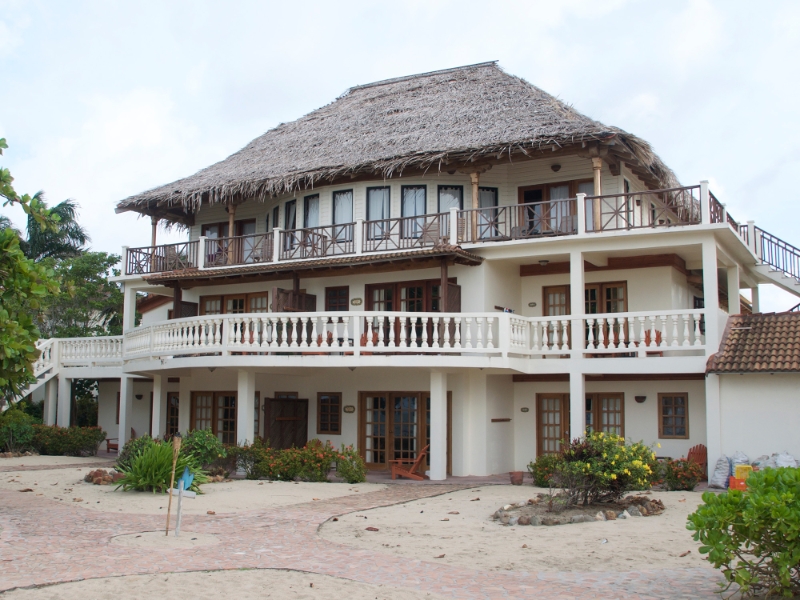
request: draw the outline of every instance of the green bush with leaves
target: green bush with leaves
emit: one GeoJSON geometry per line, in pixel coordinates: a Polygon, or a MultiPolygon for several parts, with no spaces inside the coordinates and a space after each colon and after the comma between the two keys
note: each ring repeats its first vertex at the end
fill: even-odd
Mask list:
{"type": "Polygon", "coordinates": [[[549,487],[551,478],[560,459],[559,454],[543,454],[529,464],[528,469],[532,477],[534,486],[539,487],[549,487]]]}
{"type": "Polygon", "coordinates": [[[139,455],[147,448],[155,442],[147,433],[142,436],[129,440],[123,447],[118,456],[116,463],[117,470],[121,472],[130,468],[135,457],[139,455]]]}
{"type": "Polygon", "coordinates": [[[228,456],[235,458],[235,467],[244,471],[247,479],[256,479],[263,477],[260,465],[270,457],[273,451],[269,447],[269,440],[265,441],[259,437],[251,444],[238,447],[231,447],[227,449],[228,456]]]}
{"type": "Polygon", "coordinates": [[[674,491],[692,491],[701,480],[704,473],[703,468],[698,464],[692,461],[685,459],[678,459],[676,460],[668,460],[663,466],[663,484],[666,489],[674,491]]]}
{"type": "Polygon", "coordinates": [[[352,445],[346,446],[343,443],[335,459],[337,476],[341,478],[346,482],[350,484],[361,483],[366,481],[366,463],[359,453],[352,445]]]}
{"type": "MultiPolygon", "coordinates": [[[[123,476],[118,482],[123,491],[134,490],[140,491],[165,492],[169,487],[172,473],[173,453],[173,445],[169,442],[154,442],[134,457],[129,468],[120,470],[123,476]]],[[[201,493],[199,486],[208,482],[205,474],[192,457],[180,452],[176,464],[176,477],[180,477],[187,466],[195,479],[189,489],[195,492],[201,493]]]]}
{"type": "Polygon", "coordinates": [[[194,430],[187,433],[182,440],[182,453],[193,458],[197,464],[204,468],[211,466],[214,462],[226,457],[226,449],[215,434],[209,430],[194,430]]]}
{"type": "Polygon", "coordinates": [[[88,456],[96,454],[99,446],[106,437],[106,433],[100,427],[73,427],[65,428],[53,426],[33,424],[33,439],[31,444],[38,453],[44,455],[88,456]]]}
{"type": "Polygon", "coordinates": [[[11,408],[0,416],[0,451],[11,452],[23,452],[31,449],[33,440],[33,427],[34,419],[23,411],[17,408],[11,408]]]}
{"type": "Polygon", "coordinates": [[[716,568],[721,570],[726,582],[723,586],[725,592],[735,583],[745,597],[758,595],[792,597],[800,595],[800,468],[768,468],[751,474],[747,480],[747,491],[731,490],[723,494],[703,493],[704,504],[688,517],[687,529],[694,531],[693,538],[701,543],[700,554],[708,554],[708,561],[716,568]]]}
{"type": "Polygon", "coordinates": [[[626,443],[625,439],[615,434],[600,432],[591,432],[585,438],[571,441],[563,446],[551,478],[551,486],[560,488],[566,492],[566,505],[588,504],[618,500],[625,492],[650,488],[657,475],[658,470],[654,451],[642,442],[626,443]]]}

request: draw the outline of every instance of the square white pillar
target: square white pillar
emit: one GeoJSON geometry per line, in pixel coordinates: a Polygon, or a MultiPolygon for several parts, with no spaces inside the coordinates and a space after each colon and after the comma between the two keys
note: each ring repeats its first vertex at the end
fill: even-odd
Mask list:
{"type": "Polygon", "coordinates": [[[728,314],[733,315],[740,314],[741,312],[739,284],[739,269],[738,264],[727,268],[727,283],[728,305],[728,314]]]}
{"type": "Polygon", "coordinates": [[[583,373],[579,372],[570,372],[570,439],[584,438],[585,434],[586,426],[585,401],[585,377],[583,373]]]}
{"type": "Polygon", "coordinates": [[[71,379],[63,377],[58,377],[57,414],[57,424],[61,427],[70,427],[71,411],[71,379]]]}
{"type": "Polygon", "coordinates": [[[191,424],[191,393],[192,377],[181,376],[179,386],[179,401],[178,424],[178,430],[184,434],[190,430],[191,424]]]}
{"type": "Polygon", "coordinates": [[[466,472],[460,474],[462,475],[486,476],[490,474],[488,466],[488,429],[489,419],[487,393],[487,377],[484,371],[469,369],[466,376],[467,380],[465,394],[467,434],[464,438],[463,452],[465,453],[466,472]]]}
{"type": "Polygon", "coordinates": [[[708,460],[708,476],[710,477],[717,461],[722,454],[721,400],[720,391],[720,379],[718,375],[714,374],[707,374],[705,384],[706,427],[707,429],[706,439],[708,460]]]}
{"type": "Polygon", "coordinates": [[[755,313],[760,313],[760,300],[759,287],[757,286],[751,289],[751,297],[752,311],[755,315],[755,313]]]}
{"type": "Polygon", "coordinates": [[[713,238],[702,243],[703,290],[705,311],[705,328],[706,354],[709,355],[717,351],[720,339],[719,324],[718,318],[719,314],[719,290],[717,274],[717,251],[716,242],[713,238]]]}
{"type": "Polygon", "coordinates": [[[136,299],[136,290],[131,283],[124,283],[123,298],[123,332],[133,329],[135,325],[136,299]]]}
{"type": "Polygon", "coordinates": [[[133,419],[133,378],[123,375],[120,381],[120,396],[119,419],[119,431],[118,435],[120,452],[130,438],[133,419]]]}
{"type": "Polygon", "coordinates": [[[254,425],[255,395],[255,373],[250,371],[238,370],[238,383],[236,404],[237,436],[237,445],[249,444],[253,442],[255,437],[254,425]]]}
{"type": "Polygon", "coordinates": [[[583,253],[576,250],[570,251],[570,292],[571,336],[570,342],[573,358],[582,358],[585,340],[584,337],[583,315],[585,311],[585,289],[584,260],[583,253]]]}
{"type": "Polygon", "coordinates": [[[166,399],[165,380],[161,375],[153,375],[153,406],[152,413],[151,434],[154,439],[162,438],[165,433],[165,422],[163,418],[166,399]]]}
{"type": "Polygon", "coordinates": [[[430,447],[429,451],[430,459],[430,480],[442,481],[446,479],[447,461],[447,373],[433,371],[430,376],[430,396],[431,400],[430,421],[430,447]]]}
{"type": "Polygon", "coordinates": [[[57,399],[59,378],[54,377],[45,383],[45,394],[43,411],[44,425],[56,425],[57,407],[57,399]]]}

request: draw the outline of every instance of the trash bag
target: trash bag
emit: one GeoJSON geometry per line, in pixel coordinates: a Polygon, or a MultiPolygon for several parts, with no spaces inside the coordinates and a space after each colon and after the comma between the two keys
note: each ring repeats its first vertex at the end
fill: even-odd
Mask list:
{"type": "Polygon", "coordinates": [[[737,450],[731,458],[732,466],[732,471],[735,471],[735,465],[749,465],[750,461],[749,457],[742,452],[737,450]]]}
{"type": "Polygon", "coordinates": [[[770,455],[761,455],[752,461],[751,464],[754,468],[762,469],[767,467],[767,464],[770,459],[770,455]]]}
{"type": "Polygon", "coordinates": [[[732,473],[732,460],[723,454],[717,461],[711,477],[708,484],[708,488],[728,489],[729,479],[732,473]]]}
{"type": "Polygon", "coordinates": [[[762,468],[777,468],[777,459],[778,455],[777,453],[773,453],[768,459],[762,468]]]}
{"type": "Polygon", "coordinates": [[[787,452],[784,452],[777,455],[776,464],[778,468],[785,467],[798,467],[797,462],[794,457],[787,452]]]}

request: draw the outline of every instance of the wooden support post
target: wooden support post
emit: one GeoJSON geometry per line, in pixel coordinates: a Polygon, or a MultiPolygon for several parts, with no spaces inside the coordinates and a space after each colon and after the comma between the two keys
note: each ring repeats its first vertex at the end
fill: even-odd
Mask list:
{"type": "MultiPolygon", "coordinates": [[[[472,189],[472,209],[479,209],[479,192],[480,172],[474,172],[470,174],[472,189]]],[[[473,242],[477,240],[477,213],[473,212],[470,220],[471,222],[471,239],[473,242]]],[[[457,223],[450,225],[457,227],[457,223]]]]}
{"type": "Polygon", "coordinates": [[[441,271],[440,294],[440,312],[447,312],[448,300],[448,266],[446,258],[441,258],[441,271]]]}
{"type": "Polygon", "coordinates": [[[227,257],[226,264],[230,265],[234,263],[234,246],[233,239],[235,236],[235,224],[236,204],[231,204],[227,206],[228,216],[228,234],[227,257]]]}
{"type": "MultiPolygon", "coordinates": [[[[602,158],[598,157],[592,157],[592,162],[594,185],[594,196],[602,196],[602,158]]],[[[593,230],[598,232],[602,229],[601,208],[601,202],[599,198],[595,198],[593,201],[593,230]]]]}
{"type": "Polygon", "coordinates": [[[151,272],[157,272],[156,264],[157,256],[157,251],[156,247],[157,243],[157,230],[159,218],[155,216],[151,216],[151,272]]]}
{"type": "Polygon", "coordinates": [[[173,319],[177,319],[181,318],[182,312],[182,289],[179,283],[174,284],[173,307],[173,319]]]}
{"type": "Polygon", "coordinates": [[[293,291],[295,294],[299,293],[300,289],[300,279],[298,274],[295,270],[292,275],[293,285],[293,291]]]}

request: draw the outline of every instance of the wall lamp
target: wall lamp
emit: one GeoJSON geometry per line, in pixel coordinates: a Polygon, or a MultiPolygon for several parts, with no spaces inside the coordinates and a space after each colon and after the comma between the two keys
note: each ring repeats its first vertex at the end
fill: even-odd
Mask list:
{"type": "Polygon", "coordinates": [[[643,396],[636,396],[634,397],[636,402],[639,403],[644,403],[646,399],[646,396],[642,395],[643,396]]]}
{"type": "Polygon", "coordinates": [[[143,394],[136,394],[135,397],[138,400],[142,400],[143,396],[143,394]]]}

